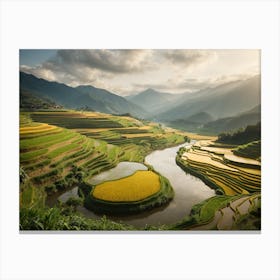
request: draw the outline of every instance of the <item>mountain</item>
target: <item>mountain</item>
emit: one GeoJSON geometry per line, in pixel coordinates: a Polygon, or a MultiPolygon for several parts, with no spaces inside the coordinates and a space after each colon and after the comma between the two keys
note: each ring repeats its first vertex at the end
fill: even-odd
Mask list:
{"type": "Polygon", "coordinates": [[[176,100],[178,99],[179,95],[162,92],[157,91],[153,89],[150,88],[133,96],[127,96],[126,99],[133,103],[142,107],[145,108],[146,111],[150,113],[149,115],[151,116],[160,112],[162,112],[168,109],[169,107],[170,102],[172,103],[176,100]]]}
{"type": "Polygon", "coordinates": [[[74,89],[76,89],[85,96],[94,100],[99,103],[99,108],[101,108],[102,106],[104,112],[107,111],[111,113],[118,114],[122,114],[129,113],[132,115],[142,116],[144,115],[144,111],[141,107],[130,102],[124,98],[110,92],[106,90],[98,88],[91,86],[79,86],[74,89]]]}
{"type": "Polygon", "coordinates": [[[219,133],[224,132],[228,132],[243,128],[249,125],[254,125],[261,121],[261,107],[262,106],[258,105],[252,109],[242,113],[235,116],[219,119],[208,123],[204,125],[201,129],[201,131],[206,132],[219,133]]]}
{"type": "Polygon", "coordinates": [[[20,90],[30,92],[35,96],[39,98],[46,98],[57,104],[65,107],[74,109],[86,106],[96,111],[113,114],[123,114],[128,113],[138,117],[142,117],[145,115],[145,111],[140,107],[130,102],[124,98],[108,91],[104,89],[97,88],[92,86],[85,86],[71,87],[61,83],[53,82],[38,78],[30,74],[20,72],[20,90]]]}
{"type": "Polygon", "coordinates": [[[48,109],[61,109],[61,106],[59,106],[54,102],[46,98],[40,98],[36,96],[31,93],[24,90],[21,90],[20,93],[20,109],[29,110],[48,109]]]}
{"type": "Polygon", "coordinates": [[[236,115],[241,113],[259,104],[260,102],[260,75],[258,75],[246,80],[241,80],[224,84],[214,88],[207,88],[194,93],[181,95],[179,100],[173,103],[169,102],[169,110],[159,114],[156,117],[157,120],[166,121],[171,121],[181,119],[185,119],[197,113],[204,112],[210,114],[214,119],[218,119],[236,115]]]}

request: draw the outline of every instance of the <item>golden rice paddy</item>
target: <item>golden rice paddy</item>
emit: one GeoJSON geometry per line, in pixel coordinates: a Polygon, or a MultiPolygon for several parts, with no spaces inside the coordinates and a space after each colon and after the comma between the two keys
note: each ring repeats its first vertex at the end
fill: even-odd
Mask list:
{"type": "Polygon", "coordinates": [[[141,133],[135,134],[135,133],[133,134],[123,134],[121,135],[128,138],[132,138],[145,137],[152,137],[156,135],[153,133],[141,133]]]}
{"type": "Polygon", "coordinates": [[[20,134],[24,134],[37,133],[44,132],[55,128],[57,127],[52,125],[46,124],[41,124],[37,126],[28,126],[20,128],[20,134]]]}
{"type": "Polygon", "coordinates": [[[151,171],[136,171],[133,175],[118,180],[110,181],[105,182],[96,186],[94,189],[92,194],[95,198],[108,201],[115,202],[130,202],[142,200],[156,193],[160,190],[160,180],[159,176],[155,173],[151,171]]]}
{"type": "Polygon", "coordinates": [[[228,170],[232,171],[236,171],[236,169],[228,167],[228,166],[217,161],[211,159],[209,156],[205,155],[200,155],[193,153],[189,152],[185,152],[183,155],[183,157],[192,161],[197,161],[197,162],[209,164],[219,168],[228,170]]]}

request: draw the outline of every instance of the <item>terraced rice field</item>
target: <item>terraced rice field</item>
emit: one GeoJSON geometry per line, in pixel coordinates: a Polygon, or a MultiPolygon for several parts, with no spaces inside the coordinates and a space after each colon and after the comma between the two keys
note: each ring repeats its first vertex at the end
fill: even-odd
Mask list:
{"type": "Polygon", "coordinates": [[[245,194],[256,192],[259,192],[261,187],[261,180],[260,165],[258,161],[246,158],[236,157],[229,148],[217,147],[211,147],[215,144],[212,142],[200,141],[190,149],[181,153],[179,160],[182,165],[186,167],[189,171],[199,174],[200,178],[205,180],[213,186],[222,190],[226,195],[245,194]]]}
{"type": "Polygon", "coordinates": [[[194,207],[193,214],[196,220],[195,226],[191,226],[191,229],[199,230],[212,229],[226,230],[239,228],[240,224],[236,224],[244,215],[246,216],[252,209],[256,209],[260,202],[261,198],[261,179],[260,162],[256,160],[234,155],[232,151],[236,148],[219,144],[215,145],[215,142],[202,140],[198,142],[189,149],[181,149],[178,154],[176,161],[182,168],[200,178],[207,184],[217,190],[218,195],[194,207]]]}
{"type": "Polygon", "coordinates": [[[35,185],[48,189],[52,186],[58,185],[62,183],[66,184],[65,179],[74,176],[72,166],[81,167],[90,174],[94,174],[106,169],[113,167],[117,163],[120,152],[119,148],[100,141],[91,139],[76,132],[51,125],[37,123],[29,121],[20,128],[20,164],[28,176],[35,185]]]}
{"type": "MultiPolygon", "coordinates": [[[[159,148],[163,148],[181,143],[185,141],[184,136],[173,133],[157,133],[163,131],[158,124],[149,123],[128,117],[122,117],[99,113],[91,112],[64,111],[60,112],[43,111],[45,112],[29,112],[21,113],[20,118],[20,165],[26,174],[29,182],[38,189],[42,190],[41,195],[51,195],[58,191],[62,191],[91,177],[104,171],[112,168],[122,161],[128,161],[143,162],[146,155],[153,150],[159,148]]],[[[32,190],[23,190],[22,197],[23,202],[28,200],[26,194],[32,190]]]]}
{"type": "Polygon", "coordinates": [[[156,193],[160,190],[160,181],[159,176],[155,173],[151,171],[137,171],[132,175],[118,180],[105,182],[96,186],[93,191],[92,194],[95,198],[107,201],[116,202],[130,202],[142,200],[156,193]]]}
{"type": "Polygon", "coordinates": [[[47,123],[54,126],[64,127],[93,139],[97,139],[116,146],[119,146],[122,151],[122,154],[119,160],[139,161],[143,162],[144,158],[150,151],[163,148],[184,142],[184,133],[178,134],[171,132],[166,132],[157,124],[144,122],[128,117],[121,117],[98,113],[84,112],[67,111],[65,112],[35,112],[30,115],[33,120],[37,122],[47,123]]]}
{"type": "Polygon", "coordinates": [[[209,230],[213,229],[218,230],[238,230],[238,224],[241,219],[246,215],[259,207],[261,201],[261,197],[260,192],[252,195],[229,197],[225,197],[221,196],[210,198],[197,212],[199,219],[198,224],[190,228],[193,230],[209,230]]]}

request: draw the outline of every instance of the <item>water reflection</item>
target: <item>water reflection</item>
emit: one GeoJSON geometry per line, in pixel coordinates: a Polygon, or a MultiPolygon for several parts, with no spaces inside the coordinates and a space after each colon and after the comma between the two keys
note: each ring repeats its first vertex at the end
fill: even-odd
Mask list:
{"type": "Polygon", "coordinates": [[[94,176],[90,179],[88,181],[90,184],[95,185],[99,184],[105,181],[114,180],[116,180],[131,175],[137,171],[140,170],[147,170],[146,166],[140,163],[134,162],[120,162],[117,166],[107,171],[105,171],[99,174],[94,176]]]}

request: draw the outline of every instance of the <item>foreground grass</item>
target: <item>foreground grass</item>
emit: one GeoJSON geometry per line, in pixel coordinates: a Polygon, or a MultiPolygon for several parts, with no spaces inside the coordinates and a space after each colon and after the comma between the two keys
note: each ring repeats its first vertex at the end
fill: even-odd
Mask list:
{"type": "Polygon", "coordinates": [[[137,230],[132,226],[113,222],[104,217],[100,219],[89,219],[84,217],[79,214],[71,207],[62,207],[57,206],[52,208],[22,208],[20,212],[20,230],[86,230],[137,230]]]}

